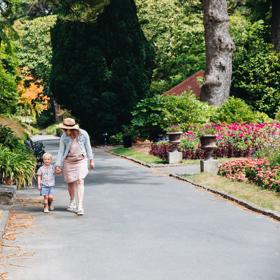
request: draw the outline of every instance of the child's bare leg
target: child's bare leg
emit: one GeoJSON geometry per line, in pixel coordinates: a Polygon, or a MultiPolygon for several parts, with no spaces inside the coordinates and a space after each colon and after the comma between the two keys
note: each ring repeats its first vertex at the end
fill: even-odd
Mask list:
{"type": "Polygon", "coordinates": [[[54,210],[52,205],[53,201],[53,195],[49,195],[48,198],[48,204],[49,210],[54,210]]]}
{"type": "Polygon", "coordinates": [[[48,212],[49,210],[48,201],[48,197],[46,194],[44,197],[44,212],[48,212]]]}

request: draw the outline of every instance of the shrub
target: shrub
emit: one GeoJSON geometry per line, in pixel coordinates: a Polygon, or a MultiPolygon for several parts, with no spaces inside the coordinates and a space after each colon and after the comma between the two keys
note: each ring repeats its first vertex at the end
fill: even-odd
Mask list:
{"type": "Polygon", "coordinates": [[[246,104],[243,100],[237,98],[231,97],[223,104],[223,105],[219,107],[211,118],[211,121],[216,123],[220,123],[224,122],[226,123],[243,122],[254,122],[256,121],[256,117],[250,106],[246,104]]]}
{"type": "MultiPolygon", "coordinates": [[[[280,123],[276,122],[271,123],[247,124],[240,124],[236,123],[230,124],[212,124],[212,126],[215,130],[215,134],[217,137],[217,149],[214,151],[213,156],[218,158],[223,157],[251,157],[256,155],[260,157],[265,158],[274,164],[274,165],[279,163],[280,145],[280,123]]],[[[199,136],[205,134],[203,131],[209,131],[208,124],[207,124],[199,128],[196,127],[192,130],[185,132],[182,137],[182,142],[179,148],[182,150],[184,159],[193,159],[204,158],[205,154],[200,148],[199,136]]],[[[156,146],[152,145],[151,152],[152,154],[163,158],[167,158],[167,152],[170,148],[170,144],[166,143],[164,148],[157,147],[163,143],[155,143],[156,146]]]]}
{"type": "Polygon", "coordinates": [[[154,139],[160,135],[165,133],[168,127],[174,124],[179,124],[181,128],[185,131],[191,126],[196,124],[201,125],[209,121],[211,115],[213,114],[214,108],[205,103],[201,102],[191,93],[186,93],[180,96],[165,96],[157,95],[151,98],[145,99],[138,103],[133,113],[132,125],[135,130],[138,131],[139,136],[150,139],[154,139]]]}
{"type": "Polygon", "coordinates": [[[17,147],[19,143],[19,141],[16,137],[13,131],[9,128],[5,126],[1,125],[0,126],[0,144],[7,147],[11,149],[13,149],[17,147]]]}
{"type": "Polygon", "coordinates": [[[49,135],[59,135],[60,130],[57,125],[58,124],[54,124],[49,126],[45,129],[46,134],[49,135]]]}
{"type": "Polygon", "coordinates": [[[219,175],[224,176],[232,180],[237,181],[248,181],[254,183],[259,186],[265,189],[269,189],[280,192],[280,166],[274,167],[270,166],[268,161],[264,159],[252,159],[246,158],[248,159],[240,159],[227,162],[220,165],[218,173],[219,175]]]}
{"type": "Polygon", "coordinates": [[[110,144],[113,145],[121,145],[123,142],[123,136],[124,136],[122,132],[120,132],[116,134],[111,136],[110,139],[110,144]]]}
{"type": "Polygon", "coordinates": [[[14,149],[13,151],[6,147],[0,144],[0,181],[8,185],[12,184],[16,184],[19,188],[24,187],[31,184],[35,169],[35,159],[33,155],[23,146],[19,148],[14,149]]]}
{"type": "Polygon", "coordinates": [[[279,107],[275,115],[275,120],[280,121],[280,107],[279,107]]]}

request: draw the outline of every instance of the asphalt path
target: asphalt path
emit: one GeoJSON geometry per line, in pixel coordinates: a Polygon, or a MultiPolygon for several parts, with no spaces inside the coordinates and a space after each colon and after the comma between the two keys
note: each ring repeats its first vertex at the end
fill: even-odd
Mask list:
{"type": "MultiPolygon", "coordinates": [[[[100,149],[95,149],[96,170],[90,172],[86,180],[85,205],[86,216],[79,217],[64,210],[68,202],[68,196],[62,177],[57,178],[55,206],[57,210],[50,214],[43,214],[39,205],[15,205],[16,211],[26,213],[34,218],[32,227],[19,235],[14,243],[20,246],[30,253],[29,257],[12,259],[13,265],[6,267],[10,280],[161,280],[280,280],[280,223],[242,208],[205,191],[200,190],[189,184],[160,174],[155,170],[144,167],[124,159],[109,154],[100,149]]],[[[46,150],[56,155],[58,140],[49,140],[45,142],[46,150]]],[[[19,191],[19,197],[28,198],[39,197],[36,189],[19,191]]]]}

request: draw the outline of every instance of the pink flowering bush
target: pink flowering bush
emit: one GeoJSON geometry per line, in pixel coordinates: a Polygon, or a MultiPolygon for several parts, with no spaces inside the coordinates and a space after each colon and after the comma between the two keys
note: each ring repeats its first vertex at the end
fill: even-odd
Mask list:
{"type": "Polygon", "coordinates": [[[225,177],[235,181],[247,182],[245,181],[251,182],[265,189],[269,189],[280,192],[280,166],[270,166],[269,162],[265,159],[260,159],[246,158],[244,159],[240,159],[234,160],[221,164],[219,168],[218,174],[225,177]]]}
{"type": "MultiPolygon", "coordinates": [[[[270,143],[280,143],[280,122],[274,122],[272,123],[248,123],[241,124],[237,123],[227,124],[211,124],[211,128],[213,128],[213,132],[217,137],[217,148],[214,153],[214,157],[251,157],[266,147],[268,147],[267,150],[272,150],[270,143]]],[[[182,142],[180,148],[183,153],[183,157],[186,159],[193,159],[204,158],[204,151],[200,150],[199,135],[209,134],[209,124],[207,124],[202,127],[194,127],[190,130],[185,132],[182,137],[182,142]]],[[[163,148],[158,147],[161,145],[156,143],[152,145],[150,153],[166,159],[169,148],[169,144],[165,142],[163,148]]]]}

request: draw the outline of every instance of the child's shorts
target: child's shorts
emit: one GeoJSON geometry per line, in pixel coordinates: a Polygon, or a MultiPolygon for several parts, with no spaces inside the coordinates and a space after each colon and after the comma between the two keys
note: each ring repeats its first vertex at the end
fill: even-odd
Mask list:
{"type": "Polygon", "coordinates": [[[52,195],[53,193],[53,191],[54,187],[52,186],[48,186],[42,185],[41,191],[40,194],[41,196],[45,196],[52,195]]]}

